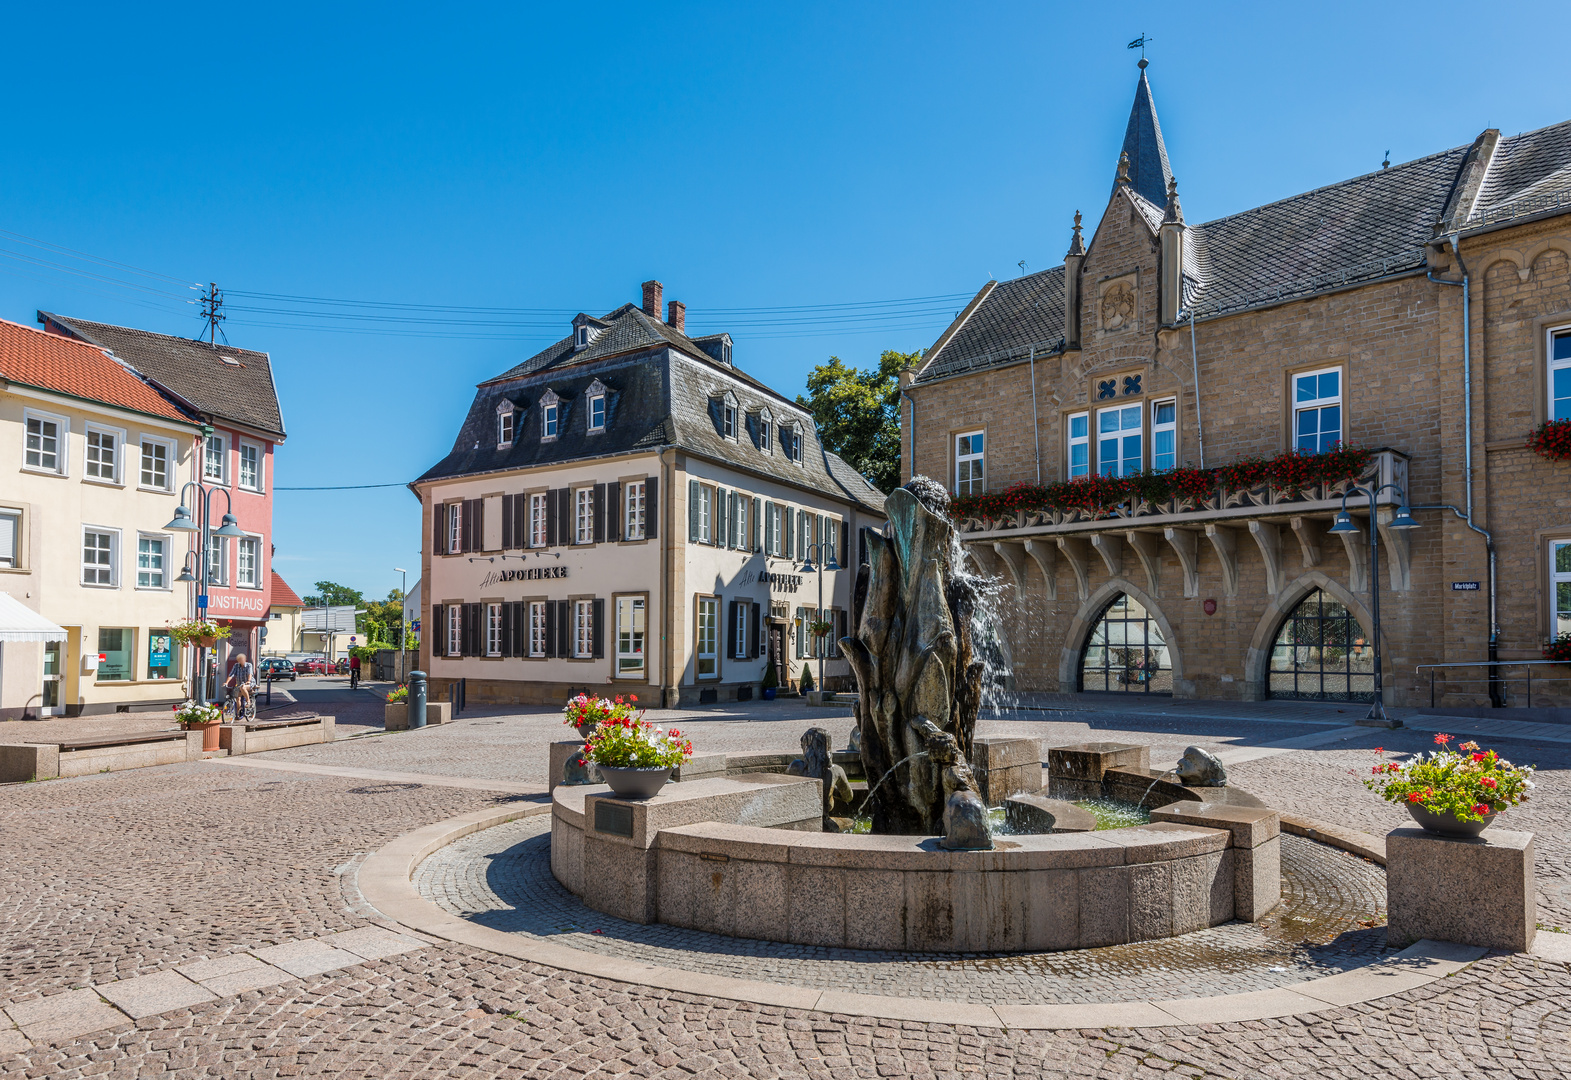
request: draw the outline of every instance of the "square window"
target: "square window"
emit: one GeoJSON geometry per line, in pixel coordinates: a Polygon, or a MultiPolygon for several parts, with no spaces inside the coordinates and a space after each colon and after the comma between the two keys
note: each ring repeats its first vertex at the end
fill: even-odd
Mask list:
{"type": "Polygon", "coordinates": [[[1138,405],[1101,409],[1098,414],[1098,470],[1104,476],[1126,476],[1138,474],[1143,468],[1142,408],[1138,405]]]}
{"type": "Polygon", "coordinates": [[[239,461],[239,483],[242,488],[258,492],[262,491],[262,448],[255,444],[240,442],[238,451],[239,461]]]}
{"type": "Polygon", "coordinates": [[[168,443],[145,438],[141,442],[140,484],[144,487],[167,491],[169,487],[169,479],[170,449],[168,443]]]}
{"type": "Polygon", "coordinates": [[[161,537],[138,537],[138,559],[137,582],[139,588],[165,589],[167,580],[166,571],[167,541],[161,537]]]}
{"type": "Polygon", "coordinates": [[[221,484],[225,482],[226,474],[225,466],[226,462],[225,443],[223,436],[214,434],[206,439],[203,455],[203,480],[212,480],[221,484]]]}
{"type": "Polygon", "coordinates": [[[1294,379],[1295,411],[1293,421],[1293,444],[1296,449],[1311,453],[1320,453],[1331,449],[1342,442],[1341,387],[1341,372],[1339,368],[1297,375],[1294,379]]]}
{"type": "Polygon", "coordinates": [[[89,528],[83,530],[82,563],[82,583],[87,585],[112,586],[116,584],[116,570],[115,547],[118,534],[112,530],[89,528]]]}
{"type": "Polygon", "coordinates": [[[259,540],[254,537],[242,537],[237,542],[236,584],[241,587],[256,588],[259,583],[259,540]]]}
{"type": "Polygon", "coordinates": [[[98,630],[96,682],[113,682],[130,681],[134,679],[134,652],[135,630],[127,628],[113,628],[103,627],[98,630]]]}
{"type": "Polygon", "coordinates": [[[1152,406],[1152,469],[1159,471],[1172,470],[1176,465],[1176,400],[1154,402],[1152,406]]]}
{"type": "Polygon", "coordinates": [[[63,458],[61,443],[61,426],[57,421],[29,415],[26,419],[25,452],[25,463],[27,467],[54,472],[63,472],[63,458]]]}
{"type": "Polygon", "coordinates": [[[1549,354],[1549,398],[1547,416],[1550,420],[1571,420],[1571,329],[1562,329],[1552,333],[1549,354]]]}
{"type": "Polygon", "coordinates": [[[984,432],[977,431],[958,435],[955,441],[955,490],[958,495],[982,494],[985,490],[984,451],[984,432]]]}

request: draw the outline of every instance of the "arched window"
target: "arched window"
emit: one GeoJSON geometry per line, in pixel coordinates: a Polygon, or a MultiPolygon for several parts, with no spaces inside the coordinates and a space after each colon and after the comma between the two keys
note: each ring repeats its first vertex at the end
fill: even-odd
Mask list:
{"type": "Polygon", "coordinates": [[[1169,648],[1156,621],[1139,602],[1125,594],[1119,594],[1105,609],[1087,641],[1081,660],[1080,687],[1081,691],[1099,691],[1172,694],[1171,658],[1169,648]]]}
{"type": "Polygon", "coordinates": [[[1307,595],[1286,618],[1274,642],[1268,678],[1269,697],[1314,700],[1363,701],[1373,700],[1373,650],[1359,622],[1342,603],[1318,588],[1307,595]]]}

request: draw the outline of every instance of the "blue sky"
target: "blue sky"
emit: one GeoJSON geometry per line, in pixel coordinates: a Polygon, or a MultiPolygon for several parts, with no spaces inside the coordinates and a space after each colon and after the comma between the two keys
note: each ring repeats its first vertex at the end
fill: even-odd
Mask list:
{"type": "MultiPolygon", "coordinates": [[[[1561,65],[1523,46],[1566,36],[1571,7],[1546,3],[1487,10],[1458,4],[1172,5],[797,4],[787,5],[285,5],[184,9],[129,6],[12,7],[0,87],[11,129],[0,162],[0,317],[31,324],[38,308],[194,337],[200,325],[183,283],[217,281],[230,295],[229,341],[273,354],[289,436],[274,471],[278,486],[408,481],[447,452],[477,383],[566,334],[569,316],[637,299],[639,282],[654,276],[690,308],[690,329],[733,332],[739,365],[792,395],[829,354],[866,366],[883,350],[925,347],[983,281],[1059,264],[1077,207],[1092,224],[1105,204],[1137,74],[1129,39],[1149,33],[1150,80],[1188,218],[1199,222],[1378,168],[1470,141],[1485,126],[1515,133],[1571,118],[1561,65]],[[26,245],[14,233],[163,275],[150,277],[26,245]],[[426,305],[431,309],[331,307],[240,293],[426,305]],[[913,304],[826,310],[814,306],[913,299],[913,304]],[[345,314],[440,320],[368,322],[345,314]]],[[[417,503],[404,488],[356,492],[279,492],[275,519],[276,567],[302,594],[323,577],[381,596],[420,561],[417,503]]]]}

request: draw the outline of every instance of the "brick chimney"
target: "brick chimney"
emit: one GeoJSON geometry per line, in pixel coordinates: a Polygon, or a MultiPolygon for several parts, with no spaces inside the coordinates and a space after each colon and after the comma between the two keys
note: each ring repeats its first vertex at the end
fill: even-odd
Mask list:
{"type": "Polygon", "coordinates": [[[671,300],[668,305],[668,314],[666,322],[679,333],[685,333],[685,305],[682,301],[671,300]]]}
{"type": "Polygon", "coordinates": [[[663,286],[659,281],[651,280],[642,284],[643,297],[642,310],[648,316],[659,321],[661,309],[663,286]]]}

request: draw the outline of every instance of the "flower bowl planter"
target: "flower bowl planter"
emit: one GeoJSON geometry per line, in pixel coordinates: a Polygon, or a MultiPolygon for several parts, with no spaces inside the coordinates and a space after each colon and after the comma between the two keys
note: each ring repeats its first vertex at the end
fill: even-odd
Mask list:
{"type": "Polygon", "coordinates": [[[599,724],[588,724],[586,725],[577,725],[576,730],[582,739],[587,740],[595,731],[599,724]]]}
{"type": "Polygon", "coordinates": [[[201,731],[203,740],[202,747],[204,753],[221,749],[220,734],[221,721],[214,721],[206,724],[192,725],[193,729],[201,731]]]}
{"type": "Polygon", "coordinates": [[[218,640],[216,636],[202,636],[196,639],[199,646],[205,648],[211,648],[215,646],[218,640]]]}
{"type": "Polygon", "coordinates": [[[761,691],[762,700],[771,701],[777,699],[778,687],[764,687],[761,691]]]}
{"type": "Polygon", "coordinates": [[[614,767],[603,765],[595,765],[602,779],[618,797],[631,799],[648,798],[657,794],[670,779],[671,771],[669,767],[644,768],[632,767],[614,767]]]}
{"type": "Polygon", "coordinates": [[[1452,813],[1439,813],[1429,810],[1418,803],[1408,803],[1407,808],[1411,816],[1425,831],[1444,836],[1466,838],[1477,838],[1491,823],[1497,815],[1492,812],[1480,820],[1460,821],[1452,813]]]}

